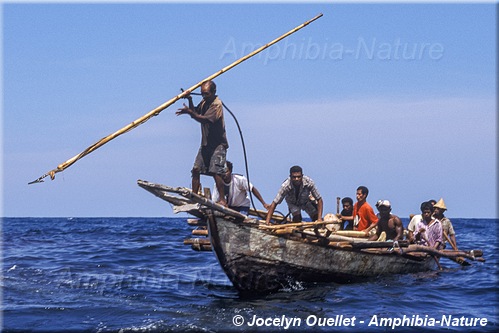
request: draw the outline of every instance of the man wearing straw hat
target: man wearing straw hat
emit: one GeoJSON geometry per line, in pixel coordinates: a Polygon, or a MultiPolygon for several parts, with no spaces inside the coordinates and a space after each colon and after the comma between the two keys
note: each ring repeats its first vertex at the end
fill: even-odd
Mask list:
{"type": "Polygon", "coordinates": [[[445,248],[445,240],[447,239],[453,248],[457,250],[457,245],[455,236],[455,232],[452,225],[451,220],[445,217],[444,213],[447,209],[445,204],[443,198],[439,198],[441,199],[433,206],[434,210],[433,216],[441,222],[443,231],[444,239],[443,243],[445,248]]]}
{"type": "Polygon", "coordinates": [[[186,114],[190,115],[193,119],[201,124],[201,131],[202,137],[201,144],[192,169],[192,192],[198,193],[200,186],[200,174],[213,175],[218,192],[220,196],[219,204],[227,205],[225,198],[224,188],[222,176],[226,171],[226,153],[229,146],[226,135],[223,111],[223,104],[216,94],[216,85],[212,80],[204,82],[201,86],[201,94],[203,98],[201,102],[195,108],[190,94],[186,97],[189,102],[189,106],[185,106],[176,112],[177,115],[186,114]]]}

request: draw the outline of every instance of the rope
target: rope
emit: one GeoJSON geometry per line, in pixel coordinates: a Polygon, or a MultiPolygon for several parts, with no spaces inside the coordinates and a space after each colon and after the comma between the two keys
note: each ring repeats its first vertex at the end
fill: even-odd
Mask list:
{"type": "MultiPolygon", "coordinates": [[[[250,188],[250,181],[248,161],[244,139],[244,137],[239,123],[234,113],[228,108],[226,104],[222,101],[223,106],[233,118],[237,127],[239,134],[242,146],[243,153],[244,159],[246,176],[248,183],[248,189],[251,205],[255,211],[258,217],[262,218],[266,218],[266,216],[261,216],[255,206],[251,189],[250,188]]],[[[287,218],[290,214],[289,212],[286,216],[282,213],[276,210],[275,212],[283,216],[284,218],[284,223],[287,218]]],[[[202,95],[199,93],[191,92],[190,95],[202,95]]],[[[181,89],[182,93],[185,90],[181,89]]]]}
{"type": "Polygon", "coordinates": [[[257,215],[261,218],[266,218],[266,216],[260,216],[255,206],[252,193],[250,186],[250,180],[248,162],[244,138],[241,128],[237,119],[233,112],[227,107],[223,101],[222,100],[222,104],[224,108],[228,111],[233,118],[235,122],[238,129],[241,141],[242,146],[245,165],[246,176],[248,183],[248,188],[250,199],[251,204],[257,215]]]}

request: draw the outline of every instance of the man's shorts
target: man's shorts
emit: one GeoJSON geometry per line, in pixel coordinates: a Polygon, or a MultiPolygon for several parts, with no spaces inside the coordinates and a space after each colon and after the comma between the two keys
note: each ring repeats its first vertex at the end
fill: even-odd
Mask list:
{"type": "Polygon", "coordinates": [[[193,170],[198,170],[202,174],[209,175],[222,174],[226,173],[227,169],[226,164],[226,153],[227,149],[222,145],[218,145],[215,149],[204,146],[200,147],[194,163],[193,170]]]}
{"type": "Polygon", "coordinates": [[[317,205],[312,202],[313,201],[309,201],[304,205],[298,206],[291,203],[287,202],[289,210],[293,216],[299,214],[301,214],[301,210],[304,210],[311,218],[316,215],[318,214],[317,205]]]}

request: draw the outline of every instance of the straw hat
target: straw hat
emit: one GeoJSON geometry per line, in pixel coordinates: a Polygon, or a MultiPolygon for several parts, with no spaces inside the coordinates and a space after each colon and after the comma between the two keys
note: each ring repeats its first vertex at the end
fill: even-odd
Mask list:
{"type": "Polygon", "coordinates": [[[448,210],[447,209],[444,202],[443,198],[440,198],[440,199],[433,207],[439,208],[444,210],[448,210]]]}

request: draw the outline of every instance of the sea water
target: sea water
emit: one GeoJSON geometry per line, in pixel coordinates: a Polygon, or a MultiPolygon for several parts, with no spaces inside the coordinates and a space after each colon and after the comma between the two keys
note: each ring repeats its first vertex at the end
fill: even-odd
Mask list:
{"type": "Polygon", "coordinates": [[[460,249],[482,249],[486,263],[472,262],[472,266],[462,267],[447,259],[442,259],[443,271],[380,277],[361,283],[347,284],[324,283],[308,284],[297,282],[274,294],[253,298],[240,298],[221,268],[212,252],[196,252],[182,242],[191,236],[191,228],[183,218],[3,218],[3,264],[2,268],[3,314],[3,332],[192,332],[301,331],[387,332],[426,331],[492,332],[498,330],[497,243],[496,232],[498,219],[452,219],[460,249]]]}

